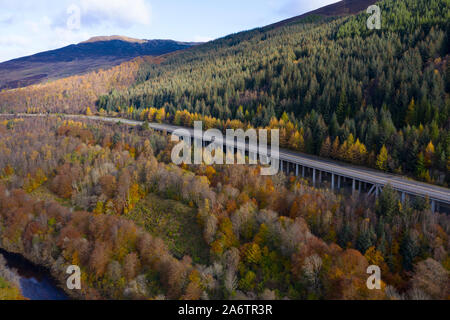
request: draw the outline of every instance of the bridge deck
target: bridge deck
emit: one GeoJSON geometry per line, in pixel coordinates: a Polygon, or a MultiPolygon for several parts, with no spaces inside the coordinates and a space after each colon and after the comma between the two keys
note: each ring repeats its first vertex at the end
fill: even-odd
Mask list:
{"type": "MultiPolygon", "coordinates": [[[[424,183],[408,179],[402,176],[384,173],[379,171],[347,164],[343,164],[335,161],[323,159],[313,156],[282,149],[280,149],[279,155],[279,159],[294,164],[316,169],[317,170],[368,183],[383,186],[389,184],[398,191],[417,196],[428,197],[433,200],[450,205],[450,189],[424,183]]],[[[77,118],[87,118],[93,120],[98,120],[108,122],[121,123],[135,126],[142,125],[144,122],[118,118],[113,118],[93,116],[67,115],[63,115],[66,117],[77,118]]],[[[172,133],[176,130],[184,129],[194,138],[194,130],[191,128],[186,128],[167,124],[149,123],[149,127],[155,130],[172,133]]],[[[247,143],[245,149],[255,153],[258,149],[258,147],[247,143]]],[[[226,143],[217,138],[216,143],[226,143]]],[[[39,115],[20,115],[23,116],[41,116],[39,115]]],[[[242,144],[237,147],[243,148],[242,144]]],[[[201,136],[196,138],[203,139],[201,136]]],[[[263,154],[266,154],[263,148],[263,154]]]]}

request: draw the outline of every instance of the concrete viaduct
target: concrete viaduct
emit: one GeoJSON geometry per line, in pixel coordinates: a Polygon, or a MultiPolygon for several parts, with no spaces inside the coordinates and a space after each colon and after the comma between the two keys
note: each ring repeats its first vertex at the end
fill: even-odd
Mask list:
{"type": "MultiPolygon", "coordinates": [[[[411,180],[404,177],[385,173],[370,169],[337,162],[299,153],[288,150],[280,149],[279,154],[280,168],[283,172],[310,179],[314,186],[324,186],[328,187],[332,190],[339,190],[343,188],[351,188],[353,193],[359,192],[363,192],[377,197],[385,186],[389,184],[394,189],[398,191],[402,201],[406,201],[406,197],[420,197],[429,199],[432,211],[450,212],[450,189],[411,180]]],[[[191,138],[201,140],[203,146],[209,145],[213,141],[205,141],[203,135],[195,137],[193,129],[164,124],[148,123],[149,127],[154,130],[171,134],[180,129],[188,131],[191,138]]],[[[64,117],[75,118],[81,118],[107,122],[127,124],[134,126],[139,126],[144,124],[144,122],[118,118],[113,118],[94,116],[64,115],[64,117]]],[[[256,154],[261,154],[260,149],[256,146],[246,143],[246,146],[240,146],[236,141],[225,147],[236,148],[242,150],[246,149],[246,154],[250,157],[256,157],[256,154]]],[[[221,141],[215,140],[215,142],[226,145],[226,141],[221,141]]],[[[22,116],[45,116],[43,115],[19,115],[22,116]]],[[[268,154],[266,150],[263,154],[268,154]]]]}

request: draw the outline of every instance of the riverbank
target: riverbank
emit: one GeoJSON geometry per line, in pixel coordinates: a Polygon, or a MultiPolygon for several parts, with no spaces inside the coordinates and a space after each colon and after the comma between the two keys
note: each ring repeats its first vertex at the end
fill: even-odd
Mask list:
{"type": "Polygon", "coordinates": [[[24,298],[21,291],[20,286],[20,278],[14,271],[7,267],[7,262],[1,253],[0,256],[0,300],[23,300],[24,298]]]}
{"type": "Polygon", "coordinates": [[[46,268],[36,265],[27,260],[20,255],[10,253],[0,249],[0,255],[4,257],[5,266],[11,274],[14,274],[15,278],[14,284],[18,286],[23,297],[30,300],[66,300],[70,298],[63,290],[59,288],[57,282],[46,268]]]}

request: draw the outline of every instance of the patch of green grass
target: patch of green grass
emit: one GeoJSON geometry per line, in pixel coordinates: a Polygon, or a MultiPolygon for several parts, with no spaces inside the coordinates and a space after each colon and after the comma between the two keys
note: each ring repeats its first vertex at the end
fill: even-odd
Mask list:
{"type": "Polygon", "coordinates": [[[29,195],[38,200],[45,201],[54,201],[65,207],[71,207],[71,200],[69,199],[64,199],[59,197],[48,189],[45,185],[43,185],[29,193],[31,194],[29,195]]]}
{"type": "Polygon", "coordinates": [[[195,263],[207,264],[209,259],[209,250],[208,246],[203,239],[203,232],[196,220],[197,210],[189,207],[177,201],[164,199],[154,194],[150,194],[147,198],[139,202],[131,212],[127,216],[137,224],[143,227],[150,233],[163,239],[168,246],[173,255],[181,259],[184,255],[189,255],[195,263]]]}

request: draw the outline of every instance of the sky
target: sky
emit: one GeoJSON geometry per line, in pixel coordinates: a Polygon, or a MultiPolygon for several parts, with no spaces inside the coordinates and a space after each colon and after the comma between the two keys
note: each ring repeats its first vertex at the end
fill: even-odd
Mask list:
{"type": "Polygon", "coordinates": [[[0,0],[0,62],[81,42],[95,36],[121,35],[141,39],[171,39],[181,41],[203,42],[219,38],[237,32],[263,26],[310,11],[338,1],[335,0],[205,0],[54,0],[0,0]]]}

